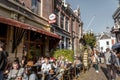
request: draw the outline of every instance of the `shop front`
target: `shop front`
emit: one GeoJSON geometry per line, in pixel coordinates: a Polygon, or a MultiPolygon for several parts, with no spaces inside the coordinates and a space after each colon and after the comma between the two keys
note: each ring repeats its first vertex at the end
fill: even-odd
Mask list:
{"type": "Polygon", "coordinates": [[[27,57],[32,58],[37,58],[41,56],[45,57],[46,56],[48,57],[52,55],[50,53],[52,49],[56,47],[60,39],[61,38],[57,35],[48,31],[45,31],[47,30],[37,28],[28,24],[23,23],[12,19],[1,17],[0,18],[0,46],[1,46],[5,45],[6,49],[5,50],[9,52],[10,57],[20,57],[27,54],[27,57]]]}
{"type": "Polygon", "coordinates": [[[5,45],[7,38],[7,32],[8,28],[7,25],[3,24],[0,24],[0,47],[5,45]]]}

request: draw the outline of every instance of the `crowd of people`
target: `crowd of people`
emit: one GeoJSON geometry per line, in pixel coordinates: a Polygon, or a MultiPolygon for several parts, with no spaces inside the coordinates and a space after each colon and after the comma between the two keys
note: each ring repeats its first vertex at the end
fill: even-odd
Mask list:
{"type": "Polygon", "coordinates": [[[93,64],[93,66],[95,69],[96,73],[99,73],[99,63],[104,63],[106,65],[107,73],[106,74],[108,78],[108,80],[115,80],[117,75],[118,77],[120,74],[120,59],[117,55],[117,52],[114,50],[111,51],[108,47],[106,50],[106,52],[100,52],[102,53],[99,52],[98,54],[97,50],[93,50],[93,54],[91,59],[93,64]]]}
{"type": "MultiPolygon", "coordinates": [[[[73,73],[77,76],[79,76],[80,70],[81,69],[84,67],[82,60],[82,57],[80,60],[80,57],[76,56],[74,58],[74,62],[71,62],[66,59],[62,55],[57,58],[58,59],[46,57],[39,57],[37,60],[37,61],[30,59],[31,60],[27,60],[26,56],[23,56],[21,60],[20,61],[18,57],[17,56],[11,64],[8,63],[8,58],[7,60],[8,54],[9,53],[5,52],[1,47],[0,49],[0,80],[60,80],[65,72],[66,71],[71,68],[72,72],[74,71],[73,69],[75,69],[75,72],[73,73]]],[[[99,65],[100,63],[104,63],[106,66],[108,78],[108,80],[114,80],[116,79],[116,75],[120,75],[120,62],[115,50],[111,51],[108,47],[106,50],[106,52],[102,53],[99,52],[95,49],[94,48],[90,56],[91,63],[95,69],[95,72],[98,73],[99,73],[99,65]]],[[[65,80],[67,80],[66,78],[65,80]]],[[[70,76],[71,78],[71,75],[70,76]]]]}
{"type": "MultiPolygon", "coordinates": [[[[71,62],[66,59],[61,55],[58,59],[46,57],[39,57],[37,61],[35,61],[31,59],[32,60],[27,60],[25,55],[24,57],[23,55],[22,60],[19,60],[19,59],[17,56],[11,64],[8,63],[7,58],[3,57],[7,55],[4,55],[4,52],[1,47],[0,49],[0,63],[1,61],[0,66],[0,80],[60,80],[60,78],[62,78],[64,73],[67,69],[71,67],[75,67],[75,70],[80,69],[78,68],[82,67],[82,63],[78,57],[75,57],[75,58],[74,62],[71,62]]],[[[79,71],[76,71],[75,74],[78,75],[79,75],[79,71]]]]}

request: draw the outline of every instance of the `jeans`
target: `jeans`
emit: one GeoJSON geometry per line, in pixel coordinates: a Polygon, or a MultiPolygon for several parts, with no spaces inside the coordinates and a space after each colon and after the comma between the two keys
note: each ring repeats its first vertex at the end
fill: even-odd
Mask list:
{"type": "Polygon", "coordinates": [[[3,80],[3,73],[4,72],[0,71],[0,80],[3,80]]]}
{"type": "Polygon", "coordinates": [[[77,64],[76,67],[76,75],[79,75],[80,71],[80,69],[82,66],[82,64],[77,64]]]}
{"type": "Polygon", "coordinates": [[[107,65],[108,76],[108,80],[116,79],[116,69],[115,65],[107,65]]]}
{"type": "Polygon", "coordinates": [[[93,66],[97,72],[99,70],[98,63],[94,64],[93,65],[93,66]]]}

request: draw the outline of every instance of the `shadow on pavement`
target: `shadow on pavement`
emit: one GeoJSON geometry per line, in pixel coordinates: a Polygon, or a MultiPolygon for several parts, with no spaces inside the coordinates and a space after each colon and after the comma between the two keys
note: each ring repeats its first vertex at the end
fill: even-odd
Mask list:
{"type": "Polygon", "coordinates": [[[102,66],[101,65],[101,69],[108,80],[107,69],[108,68],[106,68],[102,66]]]}

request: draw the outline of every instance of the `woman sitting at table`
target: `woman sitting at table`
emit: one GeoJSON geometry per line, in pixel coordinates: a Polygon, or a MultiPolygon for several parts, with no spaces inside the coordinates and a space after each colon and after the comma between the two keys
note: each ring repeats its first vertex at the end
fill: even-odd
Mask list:
{"type": "Polygon", "coordinates": [[[7,80],[18,80],[19,77],[19,80],[22,79],[23,71],[24,73],[24,68],[20,68],[19,65],[19,63],[15,61],[14,61],[12,65],[12,68],[9,73],[8,76],[7,80]]]}
{"type": "Polygon", "coordinates": [[[33,61],[29,61],[26,66],[24,74],[23,80],[38,80],[38,78],[36,74],[36,67],[34,65],[33,61]]]}

